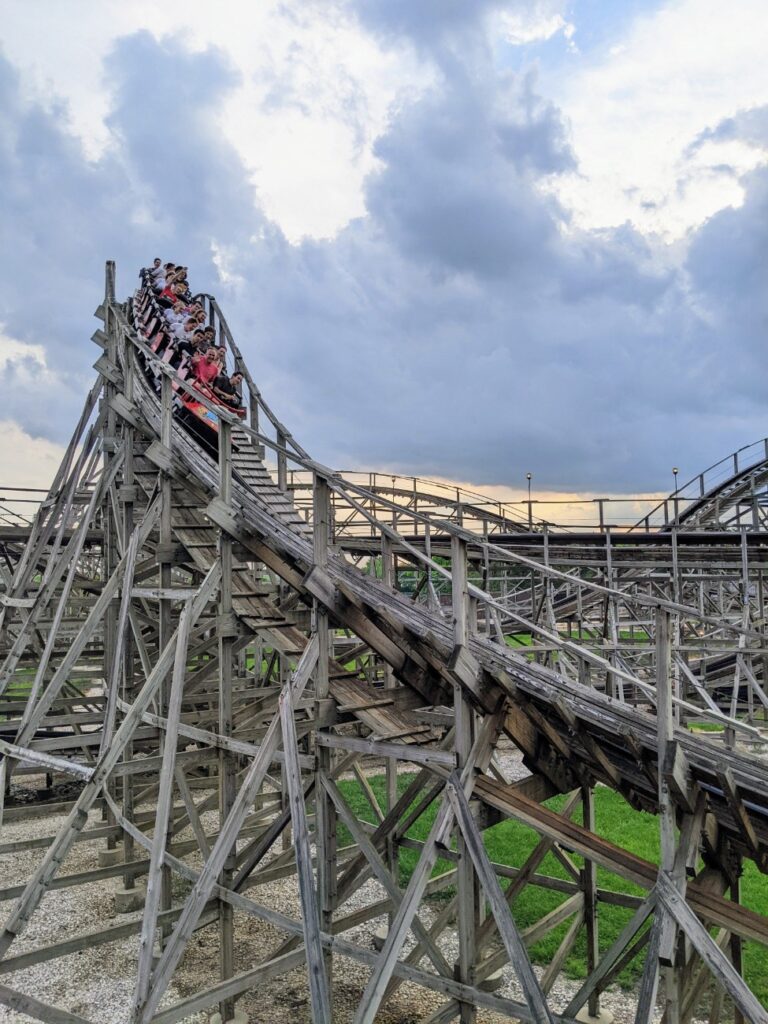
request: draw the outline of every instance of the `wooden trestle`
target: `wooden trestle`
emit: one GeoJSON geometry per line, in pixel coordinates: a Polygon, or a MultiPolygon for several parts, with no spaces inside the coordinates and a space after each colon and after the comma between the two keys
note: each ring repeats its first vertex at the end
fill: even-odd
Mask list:
{"type": "MultiPolygon", "coordinates": [[[[190,385],[146,345],[150,298],[140,289],[127,305],[115,301],[114,264],[108,264],[105,300],[99,307],[97,378],[59,472],[26,540],[4,567],[0,612],[0,801],[18,774],[39,772],[82,782],[60,831],[39,844],[45,855],[25,886],[0,886],[7,912],[0,936],[0,976],[134,935],[138,952],[131,1005],[123,1009],[131,1024],[167,1024],[208,1008],[230,1021],[243,994],[302,965],[306,969],[312,1021],[332,1021],[339,957],[355,960],[370,971],[354,1024],[374,1022],[405,981],[437,994],[428,1021],[474,1021],[480,1008],[536,1024],[597,1017],[601,994],[632,957],[646,953],[635,1016],[638,1024],[653,1020],[661,991],[665,1024],[683,1024],[699,1013],[765,1023],[768,1016],[741,975],[741,942],[768,943],[768,918],[739,904],[739,879],[745,858],[768,869],[768,783],[764,763],[743,752],[738,739],[759,740],[764,672],[761,553],[752,577],[746,543],[725,544],[714,582],[710,544],[679,552],[673,529],[657,541],[674,563],[668,590],[654,584],[658,558],[620,570],[627,550],[579,556],[544,530],[523,550],[502,540],[510,525],[502,516],[446,519],[351,483],[308,457],[262,399],[214,299],[205,301],[247,385],[248,425],[219,410],[218,460],[211,458],[176,419],[177,395],[190,385]],[[47,894],[113,877],[130,912],[125,921],[20,951],[16,943],[47,894]],[[608,841],[595,830],[594,787],[609,786],[638,808],[658,813],[662,863],[652,864],[608,841]],[[160,1006],[193,934],[218,928],[219,972],[172,1006],[160,1006]],[[540,837],[520,869],[491,862],[482,832],[505,817],[521,822],[540,837]],[[236,911],[275,925],[284,937],[264,961],[236,971],[236,911]],[[552,1005],[553,985],[582,931],[587,937],[588,976],[568,1005],[552,1005]],[[523,931],[515,921],[515,901],[527,885],[542,886],[563,897],[557,908],[523,931]],[[295,870],[301,917],[275,911],[258,894],[295,870]],[[600,905],[620,904],[634,915],[609,950],[599,944],[600,905]],[[532,968],[527,947],[567,921],[568,929],[544,973],[532,968]],[[80,842],[106,844],[99,868],[68,874],[67,853],[80,842]],[[500,741],[519,748],[530,776],[510,783],[496,760],[500,741]],[[371,806],[374,824],[357,819],[338,783],[351,772],[371,806]],[[347,931],[387,915],[383,947],[349,939],[347,931]],[[642,897],[598,888],[595,868],[603,867],[645,891],[642,897]],[[697,716],[723,724],[725,743],[690,734],[684,721],[697,716]],[[516,997],[491,991],[486,980],[509,963],[520,987],[516,997]],[[288,479],[291,468],[311,475],[311,506],[299,509],[288,479]],[[423,843],[406,833],[433,801],[439,809],[423,843]],[[567,869],[567,880],[542,876],[538,867],[551,850],[567,869]],[[361,910],[346,904],[373,877],[381,895],[361,910]],[[399,878],[399,851],[417,850],[416,867],[404,889],[399,878]],[[381,805],[368,782],[372,770],[387,773],[386,801],[381,805]],[[424,899],[448,888],[451,894],[427,923],[424,899]],[[404,565],[418,581],[408,595],[398,590],[404,565]],[[407,764],[415,774],[399,796],[396,771],[407,764]],[[33,667],[31,690],[22,697],[12,687],[33,667]],[[555,793],[569,794],[560,813],[544,804],[555,793]],[[443,938],[456,930],[459,954],[449,957],[443,938]],[[174,896],[173,877],[189,882],[186,896],[174,896]],[[87,821],[93,807],[105,812],[100,828],[87,821]],[[742,586],[734,606],[728,577],[742,586]],[[340,848],[340,823],[354,842],[340,848]],[[438,857],[451,867],[433,876],[438,857]]],[[[50,1006],[15,984],[0,984],[0,1003],[43,1021],[85,1021],[69,1008],[50,1006]]],[[[0,862],[28,843],[6,843],[0,830],[0,862]]]]}

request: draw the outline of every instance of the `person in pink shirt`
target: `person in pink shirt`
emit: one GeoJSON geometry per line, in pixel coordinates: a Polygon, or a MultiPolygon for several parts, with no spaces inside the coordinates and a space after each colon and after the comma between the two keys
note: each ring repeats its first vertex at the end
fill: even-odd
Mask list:
{"type": "Polygon", "coordinates": [[[204,355],[195,356],[192,361],[193,371],[196,379],[201,383],[209,386],[219,374],[221,370],[217,357],[217,352],[215,346],[210,346],[207,350],[204,355]]]}

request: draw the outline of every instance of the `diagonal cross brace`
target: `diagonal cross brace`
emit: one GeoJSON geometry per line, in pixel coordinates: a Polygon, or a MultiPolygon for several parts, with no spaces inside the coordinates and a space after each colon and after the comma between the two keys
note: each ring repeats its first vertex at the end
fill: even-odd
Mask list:
{"type": "MultiPolygon", "coordinates": [[[[117,593],[128,564],[128,554],[125,555],[116,568],[112,576],[106,581],[102,590],[89,615],[57,669],[44,693],[34,707],[30,704],[31,713],[25,716],[16,741],[21,745],[25,745],[33,734],[39,723],[54,701],[106,611],[110,603],[117,593]]],[[[160,508],[157,503],[150,508],[137,528],[139,546],[145,542],[154,527],[156,517],[160,508]]]]}
{"type": "MultiPolygon", "coordinates": [[[[152,975],[151,985],[146,1001],[134,1019],[137,1024],[149,1024],[175,969],[194,930],[196,923],[217,883],[225,861],[249,811],[249,807],[265,777],[280,741],[280,720],[276,715],[270,723],[259,750],[247,772],[229,815],[220,830],[218,838],[205,865],[188,897],[184,908],[152,975]]],[[[291,687],[293,698],[298,699],[304,691],[318,658],[318,641],[315,635],[303,652],[296,668],[286,685],[291,687]]]]}
{"type": "MultiPolygon", "coordinates": [[[[354,843],[360,848],[368,861],[376,878],[385,889],[393,904],[396,912],[402,901],[403,895],[391,872],[355,816],[351,812],[338,787],[331,778],[323,778],[323,784],[344,823],[350,832],[354,843]]],[[[448,976],[452,976],[452,969],[427,930],[421,922],[418,915],[414,915],[411,925],[415,935],[439,972],[448,976]]]]}
{"type": "Polygon", "coordinates": [[[660,900],[664,907],[673,917],[718,982],[725,990],[750,1024],[768,1024],[768,1011],[760,1004],[739,973],[714,940],[665,872],[659,872],[656,887],[660,900]]]}
{"type": "Polygon", "coordinates": [[[554,1019],[533,969],[525,946],[483,843],[481,834],[473,818],[467,798],[457,772],[453,772],[446,790],[447,798],[453,808],[457,823],[465,840],[466,847],[489,903],[508,956],[522,988],[526,1002],[533,1015],[536,1024],[554,1024],[554,1019]]]}
{"type": "Polygon", "coordinates": [[[146,997],[150,981],[153,943],[161,899],[163,859],[173,798],[173,771],[176,759],[179,723],[181,712],[190,628],[190,604],[186,601],[179,620],[172,681],[167,717],[167,724],[159,782],[159,789],[149,869],[134,1000],[134,1006],[140,1006],[146,997]]]}
{"type": "MultiPolygon", "coordinates": [[[[29,918],[39,904],[76,838],[85,825],[90,810],[140,722],[142,714],[146,710],[170,668],[175,654],[177,631],[170,639],[161,653],[154,668],[115,735],[113,743],[96,764],[91,778],[86,784],[76,802],[6,921],[0,939],[0,959],[4,958],[16,935],[23,931],[29,918]]],[[[194,624],[216,592],[220,575],[218,566],[214,565],[201,583],[197,596],[192,603],[191,619],[194,624]]]]}

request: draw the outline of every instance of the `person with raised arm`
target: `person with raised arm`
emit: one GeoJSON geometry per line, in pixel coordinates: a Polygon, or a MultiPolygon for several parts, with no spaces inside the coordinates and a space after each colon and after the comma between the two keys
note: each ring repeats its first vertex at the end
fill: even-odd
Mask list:
{"type": "Polygon", "coordinates": [[[220,369],[216,355],[216,350],[214,346],[209,346],[204,354],[200,353],[195,354],[192,359],[192,367],[195,378],[199,383],[210,386],[220,373],[220,369]]]}

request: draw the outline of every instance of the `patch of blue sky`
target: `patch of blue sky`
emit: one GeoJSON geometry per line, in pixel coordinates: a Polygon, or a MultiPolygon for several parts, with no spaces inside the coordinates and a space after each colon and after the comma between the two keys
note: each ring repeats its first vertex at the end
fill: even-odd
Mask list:
{"type": "Polygon", "coordinates": [[[565,19],[575,27],[573,42],[578,51],[586,56],[597,51],[603,51],[619,43],[631,25],[638,17],[651,16],[661,9],[669,5],[669,0],[571,0],[565,19]]]}
{"type": "Polygon", "coordinates": [[[565,26],[572,26],[572,30],[559,29],[547,38],[520,45],[501,39],[497,41],[496,58],[499,67],[518,72],[536,63],[543,75],[557,75],[587,59],[606,52],[619,45],[637,18],[651,15],[669,4],[669,0],[571,0],[563,14],[565,26]]]}

